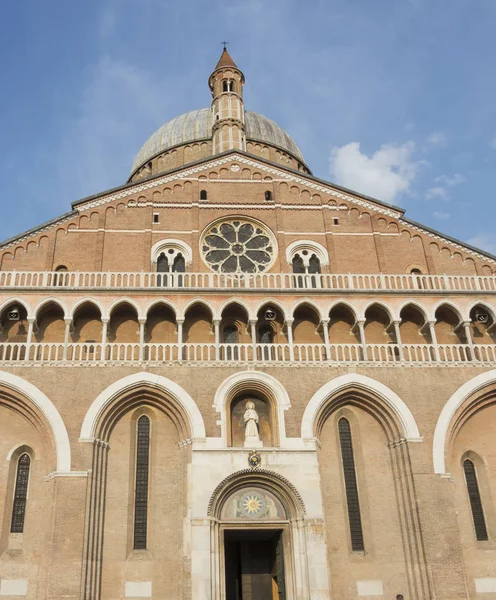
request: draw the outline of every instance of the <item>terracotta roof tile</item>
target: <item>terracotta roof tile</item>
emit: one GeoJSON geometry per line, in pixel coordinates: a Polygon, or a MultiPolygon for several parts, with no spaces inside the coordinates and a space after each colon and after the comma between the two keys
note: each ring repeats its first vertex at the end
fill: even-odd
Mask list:
{"type": "Polygon", "coordinates": [[[214,70],[214,71],[220,68],[231,67],[235,68],[239,70],[225,47],[220,58],[214,70]]]}

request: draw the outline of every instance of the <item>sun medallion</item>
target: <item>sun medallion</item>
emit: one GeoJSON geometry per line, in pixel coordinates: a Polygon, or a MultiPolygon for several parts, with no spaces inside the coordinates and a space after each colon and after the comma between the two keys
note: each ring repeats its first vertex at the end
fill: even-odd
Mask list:
{"type": "Polygon", "coordinates": [[[266,509],[266,504],[263,496],[255,492],[250,492],[242,497],[239,505],[242,513],[248,517],[258,517],[264,514],[266,509]]]}

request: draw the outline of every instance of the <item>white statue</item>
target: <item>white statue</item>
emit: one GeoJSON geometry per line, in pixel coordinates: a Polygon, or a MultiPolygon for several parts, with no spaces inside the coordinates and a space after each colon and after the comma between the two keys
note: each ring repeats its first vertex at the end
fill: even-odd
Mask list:
{"type": "Polygon", "coordinates": [[[244,420],[245,426],[245,438],[244,447],[261,447],[263,444],[259,436],[258,426],[259,418],[255,409],[255,405],[253,401],[248,401],[245,406],[244,420]]]}

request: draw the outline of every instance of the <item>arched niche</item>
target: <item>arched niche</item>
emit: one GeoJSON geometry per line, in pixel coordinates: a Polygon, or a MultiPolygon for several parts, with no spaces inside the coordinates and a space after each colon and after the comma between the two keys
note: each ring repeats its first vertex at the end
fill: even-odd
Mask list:
{"type": "MultiPolygon", "coordinates": [[[[259,403],[255,403],[256,406],[262,407],[265,412],[270,429],[271,442],[273,446],[284,446],[286,440],[284,412],[291,406],[289,397],[283,385],[273,376],[257,371],[245,371],[229,376],[217,389],[214,400],[214,406],[220,415],[221,433],[221,445],[232,446],[233,442],[232,430],[233,412],[237,421],[238,431],[234,437],[240,447],[244,445],[240,440],[243,430],[240,416],[248,399],[258,399],[259,403]],[[264,403],[263,408],[260,402],[264,403]]],[[[262,425],[262,434],[267,431],[266,426],[262,425]]],[[[270,447],[264,443],[262,447],[270,447]]]]}
{"type": "Polygon", "coordinates": [[[265,394],[247,389],[232,398],[229,405],[229,416],[228,425],[229,437],[228,442],[231,447],[245,447],[245,434],[246,424],[244,416],[247,411],[250,402],[254,404],[254,409],[258,418],[257,428],[261,444],[265,447],[273,447],[278,445],[278,438],[275,424],[277,421],[277,416],[274,404],[265,394]]]}

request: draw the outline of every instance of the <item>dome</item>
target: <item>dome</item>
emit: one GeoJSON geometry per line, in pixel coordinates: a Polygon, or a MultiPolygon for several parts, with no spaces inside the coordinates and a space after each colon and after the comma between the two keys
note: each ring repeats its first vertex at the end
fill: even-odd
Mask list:
{"type": "MultiPolygon", "coordinates": [[[[138,153],[134,161],[131,172],[132,173],[156,155],[172,147],[197,140],[212,139],[212,113],[210,108],[203,108],[179,116],[167,122],[148,139],[138,153]]],[[[297,145],[287,132],[270,119],[258,113],[245,111],[245,128],[247,140],[263,142],[278,147],[292,155],[301,161],[305,162],[302,154],[297,145]]]]}

